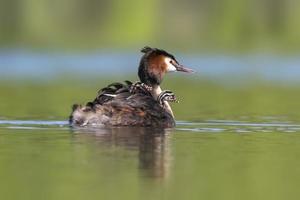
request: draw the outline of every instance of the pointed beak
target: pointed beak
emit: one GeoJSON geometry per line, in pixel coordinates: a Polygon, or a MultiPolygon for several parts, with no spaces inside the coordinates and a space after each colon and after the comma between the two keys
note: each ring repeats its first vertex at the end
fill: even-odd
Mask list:
{"type": "Polygon", "coordinates": [[[191,69],[188,68],[176,63],[175,67],[176,69],[176,71],[188,73],[195,73],[195,71],[191,69]]]}

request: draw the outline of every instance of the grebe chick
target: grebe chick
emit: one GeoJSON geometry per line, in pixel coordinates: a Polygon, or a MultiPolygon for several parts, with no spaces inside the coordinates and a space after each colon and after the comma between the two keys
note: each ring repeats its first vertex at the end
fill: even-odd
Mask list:
{"type": "Polygon", "coordinates": [[[181,65],[180,65],[173,55],[163,50],[155,48],[145,47],[140,51],[145,54],[142,57],[139,65],[138,74],[140,81],[135,83],[129,81],[125,81],[125,84],[121,83],[113,83],[104,88],[99,91],[97,96],[94,101],[88,102],[85,106],[77,105],[75,104],[69,120],[71,125],[78,126],[94,125],[115,126],[148,126],[171,127],[175,127],[175,122],[173,112],[168,102],[176,102],[176,96],[169,90],[163,91],[160,86],[161,83],[166,73],[175,71],[191,73],[194,71],[181,65]]]}

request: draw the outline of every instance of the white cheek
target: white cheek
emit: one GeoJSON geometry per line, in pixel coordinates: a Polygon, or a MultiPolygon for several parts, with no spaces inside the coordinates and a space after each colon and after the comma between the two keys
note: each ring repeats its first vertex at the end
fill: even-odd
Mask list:
{"type": "Polygon", "coordinates": [[[177,71],[175,67],[175,66],[170,63],[170,59],[168,58],[165,59],[165,60],[167,67],[167,72],[173,72],[177,71]]]}

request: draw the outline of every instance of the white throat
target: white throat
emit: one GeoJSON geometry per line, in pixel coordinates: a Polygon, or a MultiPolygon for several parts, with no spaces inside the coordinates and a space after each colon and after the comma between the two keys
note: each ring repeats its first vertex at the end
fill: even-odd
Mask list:
{"type": "Polygon", "coordinates": [[[172,59],[167,57],[166,57],[164,61],[167,67],[167,72],[176,72],[177,70],[175,66],[171,63],[172,59]]]}
{"type": "MultiPolygon", "coordinates": [[[[151,93],[154,99],[157,100],[157,99],[159,95],[162,91],[161,87],[159,85],[157,86],[153,86],[152,92],[151,93]]],[[[172,116],[174,119],[174,115],[172,110],[171,107],[167,101],[164,101],[164,106],[165,108],[172,116]]]]}

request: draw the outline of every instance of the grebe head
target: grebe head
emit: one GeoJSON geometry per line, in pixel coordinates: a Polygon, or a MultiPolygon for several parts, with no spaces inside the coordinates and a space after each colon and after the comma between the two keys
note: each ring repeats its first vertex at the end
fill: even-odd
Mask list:
{"type": "Polygon", "coordinates": [[[183,66],[178,63],[178,62],[173,55],[161,49],[153,48],[146,46],[140,51],[144,53],[144,54],[141,59],[139,67],[138,74],[140,81],[148,85],[159,85],[162,81],[165,74],[169,72],[174,72],[176,71],[189,73],[193,73],[194,71],[183,66]]]}

